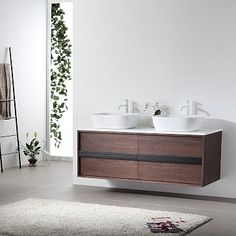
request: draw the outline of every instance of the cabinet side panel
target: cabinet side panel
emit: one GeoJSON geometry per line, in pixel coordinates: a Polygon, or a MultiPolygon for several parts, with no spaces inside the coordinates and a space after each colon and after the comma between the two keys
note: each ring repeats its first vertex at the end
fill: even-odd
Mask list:
{"type": "Polygon", "coordinates": [[[204,153],[203,168],[203,184],[204,186],[220,179],[221,155],[221,154],[222,132],[219,132],[212,134],[205,137],[204,153]]]}
{"type": "Polygon", "coordinates": [[[77,160],[77,177],[79,177],[80,173],[80,165],[81,167],[80,162],[79,152],[80,150],[80,133],[81,132],[77,131],[77,158],[76,156],[77,160]]]}

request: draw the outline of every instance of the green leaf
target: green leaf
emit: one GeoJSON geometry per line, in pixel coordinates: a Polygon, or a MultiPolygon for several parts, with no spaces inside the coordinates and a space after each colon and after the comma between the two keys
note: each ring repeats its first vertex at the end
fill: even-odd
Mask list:
{"type": "Polygon", "coordinates": [[[39,141],[36,140],[34,144],[35,148],[36,147],[39,145],[39,141]]]}
{"type": "Polygon", "coordinates": [[[26,150],[23,150],[23,152],[27,157],[29,154],[30,153],[26,150]]]}
{"type": "Polygon", "coordinates": [[[33,138],[30,143],[30,147],[33,147],[34,143],[36,140],[36,138],[33,138]]]}
{"type": "Polygon", "coordinates": [[[32,150],[32,147],[27,143],[26,142],[26,147],[30,150],[32,150]]]}
{"type": "Polygon", "coordinates": [[[41,148],[42,147],[37,147],[35,150],[36,152],[40,150],[41,148]]]}

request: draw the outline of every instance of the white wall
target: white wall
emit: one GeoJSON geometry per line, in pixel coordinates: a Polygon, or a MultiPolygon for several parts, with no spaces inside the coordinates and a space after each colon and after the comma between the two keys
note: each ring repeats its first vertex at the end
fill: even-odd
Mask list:
{"type": "MultiPolygon", "coordinates": [[[[0,44],[0,63],[8,61],[6,47],[11,46],[13,51],[14,69],[18,114],[19,120],[20,138],[22,142],[24,142],[26,132],[38,131],[40,139],[45,139],[46,135],[46,11],[46,0],[1,0],[0,9],[0,27],[1,31],[0,44]]],[[[3,134],[14,132],[14,121],[0,121],[0,134],[5,133],[3,134]]],[[[18,165],[16,156],[4,156],[4,167],[7,168],[18,165]]],[[[15,149],[15,139],[11,139],[3,143],[3,151],[6,152],[11,151],[15,149]]],[[[22,155],[23,163],[27,163],[27,159],[22,155]]]]}
{"type": "MultiPolygon", "coordinates": [[[[204,188],[157,184],[138,183],[111,181],[86,181],[90,184],[185,193],[236,198],[236,189],[233,185],[236,181],[236,111],[235,107],[236,69],[236,1],[230,0],[125,0],[75,0],[74,5],[75,10],[74,15],[75,24],[74,41],[74,135],[77,128],[92,127],[90,113],[98,111],[114,111],[124,98],[130,97],[138,103],[141,110],[146,101],[157,99],[177,110],[189,98],[202,102],[203,106],[215,119],[207,121],[207,126],[224,128],[222,158],[222,179],[204,188]]],[[[86,183],[76,177],[76,146],[74,152],[74,183],[86,183]]]]}

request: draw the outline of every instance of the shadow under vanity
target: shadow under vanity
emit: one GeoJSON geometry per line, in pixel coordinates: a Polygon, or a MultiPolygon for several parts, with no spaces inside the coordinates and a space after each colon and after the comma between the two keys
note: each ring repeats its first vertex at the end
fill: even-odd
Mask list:
{"type": "Polygon", "coordinates": [[[192,132],[178,132],[174,133],[162,132],[158,132],[153,129],[112,130],[88,129],[78,130],[78,160],[77,173],[78,177],[129,180],[155,182],[183,184],[194,186],[205,186],[220,179],[221,148],[222,134],[222,130],[204,130],[192,132]]]}

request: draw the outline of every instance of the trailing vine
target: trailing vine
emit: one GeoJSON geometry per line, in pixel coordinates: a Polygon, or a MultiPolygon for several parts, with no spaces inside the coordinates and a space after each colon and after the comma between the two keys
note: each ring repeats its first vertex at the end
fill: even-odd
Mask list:
{"type": "Polygon", "coordinates": [[[67,34],[68,29],[65,24],[64,18],[65,14],[64,10],[61,8],[59,3],[55,4],[52,4],[51,13],[51,63],[50,76],[51,94],[50,96],[52,103],[50,118],[50,136],[54,139],[56,148],[59,148],[62,140],[62,135],[60,127],[60,120],[68,108],[66,102],[68,101],[67,97],[68,93],[67,85],[68,81],[72,79],[71,76],[71,47],[70,40],[67,34]]]}

